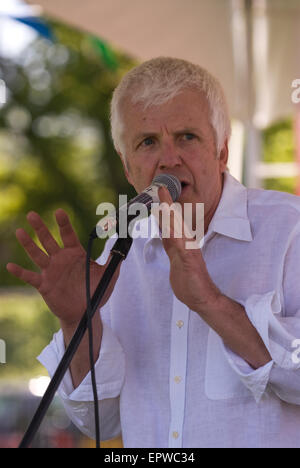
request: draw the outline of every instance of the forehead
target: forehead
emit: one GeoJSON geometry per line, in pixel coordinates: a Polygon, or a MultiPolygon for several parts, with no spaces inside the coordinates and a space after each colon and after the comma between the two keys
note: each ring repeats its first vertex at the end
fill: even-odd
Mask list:
{"type": "Polygon", "coordinates": [[[144,103],[139,103],[133,104],[128,98],[123,104],[122,109],[123,125],[125,136],[133,135],[141,131],[154,132],[158,131],[164,127],[171,131],[190,127],[202,129],[211,127],[210,122],[210,108],[206,97],[203,92],[192,90],[185,90],[163,104],[145,107],[144,103]]]}

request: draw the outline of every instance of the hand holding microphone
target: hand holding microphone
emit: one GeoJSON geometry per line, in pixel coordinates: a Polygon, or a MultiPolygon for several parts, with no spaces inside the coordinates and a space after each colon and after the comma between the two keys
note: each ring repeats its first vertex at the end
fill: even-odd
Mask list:
{"type": "Polygon", "coordinates": [[[160,174],[154,178],[150,186],[143,190],[144,191],[125,204],[117,211],[115,210],[100,220],[96,227],[89,236],[93,238],[97,237],[102,238],[111,237],[116,231],[120,237],[126,238],[128,235],[129,226],[131,221],[140,219],[150,214],[153,203],[159,204],[160,202],[158,194],[159,187],[163,186],[167,188],[174,203],[180,197],[181,191],[181,183],[176,176],[168,174],[160,174]],[[142,212],[139,216],[137,212],[142,212]]]}

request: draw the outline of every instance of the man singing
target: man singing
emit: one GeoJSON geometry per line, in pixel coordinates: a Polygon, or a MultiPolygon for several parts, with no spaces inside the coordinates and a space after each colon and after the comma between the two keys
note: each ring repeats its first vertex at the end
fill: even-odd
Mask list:
{"type": "MultiPolygon", "coordinates": [[[[299,447],[300,403],[300,361],[295,353],[295,340],[300,337],[300,201],[296,196],[270,191],[247,189],[229,174],[227,167],[230,121],[222,88],[215,78],[199,66],[175,58],[157,58],[141,64],[126,75],[114,92],[111,108],[111,129],[116,150],[122,160],[126,177],[138,193],[142,192],[158,174],[171,174],[178,178],[182,186],[179,204],[192,203],[192,228],[197,229],[195,214],[197,203],[204,203],[204,236],[198,249],[187,249],[185,237],[164,237],[154,216],[142,221],[157,226],[147,238],[136,238],[126,260],[116,274],[112,285],[101,304],[100,313],[93,319],[95,360],[100,412],[101,436],[104,441],[122,433],[124,447],[299,447]]],[[[38,289],[52,312],[60,319],[61,329],[39,357],[52,376],[86,309],[85,280],[85,253],[64,211],[60,209],[55,213],[64,247],[59,246],[37,213],[30,212],[28,219],[46,252],[40,250],[23,228],[17,231],[17,238],[41,272],[36,274],[12,263],[7,266],[9,272],[38,289]]],[[[93,397],[89,367],[87,335],[80,346],[58,392],[69,416],[82,432],[94,437],[93,397]]],[[[102,275],[114,240],[110,238],[99,261],[91,264],[91,290],[92,294],[102,275]]],[[[160,202],[171,205],[172,200],[167,190],[160,188],[160,202]]],[[[174,230],[174,218],[171,217],[171,235],[174,230]]]]}

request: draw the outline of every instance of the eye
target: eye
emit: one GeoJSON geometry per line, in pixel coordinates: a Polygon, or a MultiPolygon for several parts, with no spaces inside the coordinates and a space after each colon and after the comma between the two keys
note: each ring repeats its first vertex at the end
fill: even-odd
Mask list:
{"type": "Polygon", "coordinates": [[[183,139],[189,141],[190,141],[196,138],[196,136],[194,134],[190,133],[186,133],[183,135],[183,139]]]}
{"type": "Polygon", "coordinates": [[[141,142],[141,146],[151,146],[154,142],[154,138],[152,137],[148,137],[146,138],[141,142]]]}

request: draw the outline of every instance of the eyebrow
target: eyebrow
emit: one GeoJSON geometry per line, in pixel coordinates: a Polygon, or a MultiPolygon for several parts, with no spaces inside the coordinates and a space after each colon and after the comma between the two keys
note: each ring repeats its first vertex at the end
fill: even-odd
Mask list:
{"type": "Polygon", "coordinates": [[[202,133],[199,128],[191,127],[187,127],[173,133],[176,135],[187,134],[192,133],[196,133],[200,136],[202,137],[202,133]]]}

